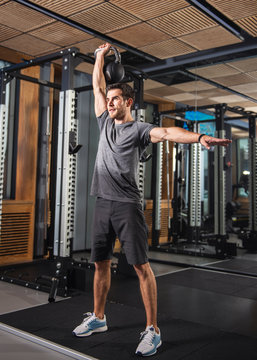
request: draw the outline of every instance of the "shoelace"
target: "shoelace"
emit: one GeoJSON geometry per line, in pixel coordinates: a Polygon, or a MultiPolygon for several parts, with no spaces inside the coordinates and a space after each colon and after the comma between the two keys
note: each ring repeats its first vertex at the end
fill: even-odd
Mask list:
{"type": "Polygon", "coordinates": [[[93,315],[93,313],[89,312],[86,313],[82,315],[84,316],[85,315],[87,316],[83,319],[83,323],[87,322],[87,324],[91,323],[95,318],[93,315]],[[90,318],[91,316],[91,320],[90,318]]]}
{"type": "Polygon", "coordinates": [[[154,342],[153,341],[155,334],[155,332],[150,330],[145,331],[141,332],[140,337],[140,341],[142,340],[148,344],[150,345],[154,342]]]}

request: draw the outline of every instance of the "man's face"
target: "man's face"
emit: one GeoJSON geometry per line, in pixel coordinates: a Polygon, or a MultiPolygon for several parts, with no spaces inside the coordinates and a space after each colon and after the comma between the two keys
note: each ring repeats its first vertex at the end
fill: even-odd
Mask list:
{"type": "Polygon", "coordinates": [[[112,89],[108,91],[106,99],[107,103],[107,107],[109,114],[112,119],[123,120],[125,116],[128,106],[128,100],[124,100],[122,96],[122,90],[120,89],[112,89]]]}

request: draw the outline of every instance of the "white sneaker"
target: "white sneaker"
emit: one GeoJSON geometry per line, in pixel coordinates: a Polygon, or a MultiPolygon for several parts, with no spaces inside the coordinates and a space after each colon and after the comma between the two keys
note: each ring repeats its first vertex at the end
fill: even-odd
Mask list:
{"type": "Polygon", "coordinates": [[[83,322],[73,330],[73,334],[78,337],[82,337],[89,336],[93,333],[98,332],[102,332],[107,331],[108,327],[107,328],[106,318],[105,314],[103,319],[102,320],[97,317],[96,317],[95,313],[89,313],[91,312],[87,313],[86,312],[87,317],[83,319],[83,322]]]}
{"type": "Polygon", "coordinates": [[[161,346],[161,343],[162,345],[160,330],[158,335],[153,326],[153,325],[147,327],[145,331],[141,333],[140,342],[136,350],[136,354],[142,356],[149,356],[153,355],[157,352],[157,348],[161,346]]]}

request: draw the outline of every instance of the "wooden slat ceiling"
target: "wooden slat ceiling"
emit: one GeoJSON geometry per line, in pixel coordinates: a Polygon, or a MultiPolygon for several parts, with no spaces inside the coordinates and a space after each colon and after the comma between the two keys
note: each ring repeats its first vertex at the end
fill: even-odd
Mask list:
{"type": "MultiPolygon", "coordinates": [[[[158,58],[163,59],[184,55],[189,56],[203,50],[207,51],[217,47],[240,43],[238,38],[184,0],[54,0],[30,0],[34,3],[118,40],[158,58]]],[[[0,0],[0,46],[18,51],[26,56],[39,56],[73,46],[79,48],[82,53],[91,54],[103,41],[93,36],[17,3],[11,0],[0,0]]],[[[170,86],[149,79],[145,81],[145,99],[182,102],[189,105],[203,105],[215,103],[224,99],[234,106],[239,99],[233,94],[202,81],[191,81],[170,86]]],[[[257,62],[255,58],[233,61],[189,70],[194,73],[216,82],[220,85],[249,94],[256,99],[257,87],[257,62]]],[[[207,0],[207,2],[252,36],[257,37],[257,0],[207,0]]],[[[92,64],[80,64],[78,69],[92,74],[92,64]]],[[[257,107],[257,103],[240,99],[246,103],[248,108],[257,107]]]]}
{"type": "Polygon", "coordinates": [[[110,0],[110,2],[130,13],[142,20],[146,21],[176,11],[189,6],[187,1],[183,0],[171,0],[173,1],[165,0],[158,0],[160,1],[152,0],[147,0],[147,2],[144,0],[110,0]]]}
{"type": "Polygon", "coordinates": [[[104,2],[104,0],[85,0],[87,1],[79,0],[57,0],[59,1],[53,0],[33,0],[32,2],[45,8],[52,11],[64,16],[70,16],[90,8],[96,5],[100,4],[104,2]]]}
{"type": "MultiPolygon", "coordinates": [[[[86,26],[119,40],[127,42],[131,46],[147,51],[156,57],[162,59],[183,54],[188,54],[203,49],[208,49],[214,46],[227,45],[240,42],[238,38],[219,26],[212,20],[189,4],[184,0],[148,0],[146,5],[145,0],[113,0],[109,1],[91,0],[87,1],[75,0],[31,0],[36,4],[58,13],[86,26]]],[[[10,29],[22,32],[41,40],[49,42],[49,51],[53,48],[52,44],[61,47],[75,45],[79,47],[81,41],[89,40],[90,36],[81,31],[75,30],[71,27],[63,24],[13,1],[10,0],[0,3],[0,25],[8,27],[3,30],[5,43],[0,45],[8,47],[8,40],[10,39],[10,48],[14,49],[15,42],[11,40],[16,35],[10,29]]],[[[41,56],[43,47],[35,48],[34,52],[28,53],[30,46],[25,43],[23,52],[29,55],[41,56]]]]}
{"type": "Polygon", "coordinates": [[[256,0],[207,0],[208,4],[209,3],[222,13],[232,20],[242,19],[243,18],[254,15],[257,15],[257,4],[256,0]]]}
{"type": "Polygon", "coordinates": [[[253,16],[252,16],[238,20],[236,22],[239,26],[243,28],[244,30],[250,34],[255,37],[257,36],[257,15],[253,16]]]}

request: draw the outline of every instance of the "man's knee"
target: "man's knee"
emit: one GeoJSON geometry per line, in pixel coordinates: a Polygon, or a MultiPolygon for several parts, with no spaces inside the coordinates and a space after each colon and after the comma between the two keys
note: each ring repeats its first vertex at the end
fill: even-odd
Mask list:
{"type": "Polygon", "coordinates": [[[111,264],[111,260],[106,260],[102,261],[99,261],[95,262],[95,270],[98,271],[105,271],[109,269],[110,269],[111,264]]]}
{"type": "Polygon", "coordinates": [[[134,265],[134,268],[136,272],[139,277],[144,277],[142,278],[149,276],[153,275],[152,274],[152,270],[148,261],[147,263],[143,264],[134,265]]]}

